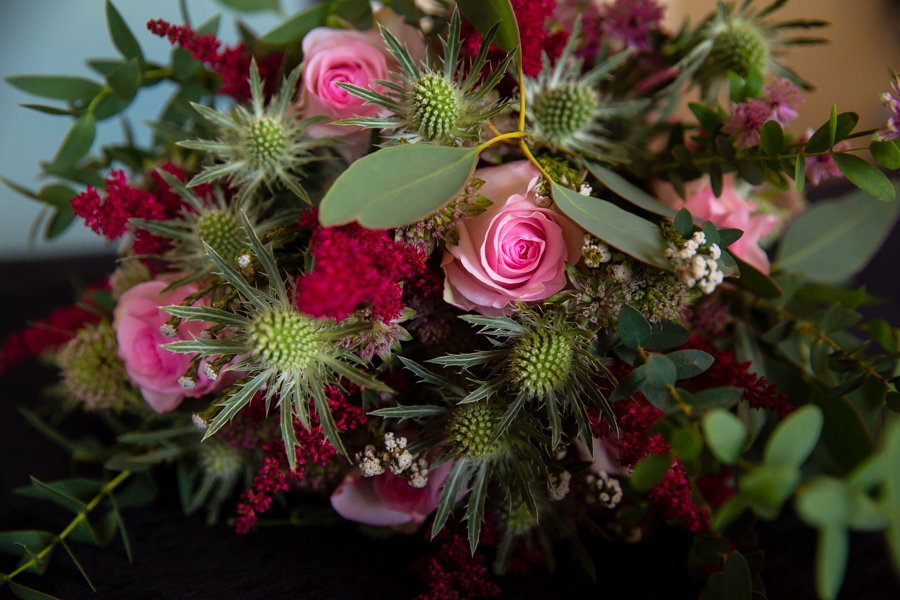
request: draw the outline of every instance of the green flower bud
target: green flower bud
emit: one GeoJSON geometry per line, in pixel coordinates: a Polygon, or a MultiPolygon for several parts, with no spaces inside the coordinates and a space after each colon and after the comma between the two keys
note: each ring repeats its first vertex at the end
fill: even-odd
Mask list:
{"type": "Polygon", "coordinates": [[[744,78],[754,69],[764,73],[768,68],[771,57],[769,42],[765,38],[762,32],[751,22],[744,19],[737,18],[729,21],[715,38],[714,45],[710,58],[713,64],[723,71],[731,70],[744,78]]]}
{"type": "Polygon", "coordinates": [[[563,140],[573,135],[588,129],[600,104],[599,94],[588,85],[578,81],[573,81],[561,86],[548,89],[536,97],[533,109],[535,118],[548,139],[563,140]]]}
{"type": "Polygon", "coordinates": [[[449,437],[453,446],[460,456],[470,459],[481,460],[493,458],[505,450],[505,443],[503,437],[492,443],[491,440],[504,409],[499,405],[487,402],[477,402],[459,405],[453,414],[449,428],[449,437]]]}
{"type": "Polygon", "coordinates": [[[321,342],[317,335],[317,328],[313,320],[295,311],[283,309],[274,309],[258,315],[248,329],[248,337],[253,346],[253,355],[266,366],[281,371],[302,371],[310,365],[321,348],[321,342]]]}
{"type": "Polygon", "coordinates": [[[430,72],[424,74],[418,79],[412,91],[411,104],[413,115],[413,124],[418,133],[429,140],[440,140],[450,136],[460,117],[460,102],[458,90],[455,83],[438,73],[430,72]]]}
{"type": "Polygon", "coordinates": [[[234,213],[221,209],[209,209],[201,214],[196,225],[198,237],[223,258],[227,260],[235,260],[245,246],[243,231],[238,218],[234,213]]]}
{"type": "Polygon", "coordinates": [[[88,405],[90,409],[121,408],[134,394],[122,361],[119,357],[115,333],[107,322],[102,322],[96,325],[88,325],[63,347],[57,355],[57,361],[62,370],[64,383],[74,396],[88,405]]]}
{"type": "Polygon", "coordinates": [[[276,169],[285,158],[287,153],[287,138],[283,123],[271,118],[263,117],[254,121],[248,129],[245,144],[248,155],[255,168],[266,169],[276,169]]]}
{"type": "Polygon", "coordinates": [[[243,465],[243,455],[241,451],[228,444],[214,437],[206,440],[200,446],[200,463],[205,473],[219,479],[226,479],[236,476],[240,471],[243,465]]]}
{"type": "Polygon", "coordinates": [[[538,330],[525,335],[514,349],[511,360],[511,371],[518,388],[526,391],[533,396],[542,396],[547,393],[556,391],[570,378],[574,352],[571,341],[567,337],[556,331],[538,330]]]}

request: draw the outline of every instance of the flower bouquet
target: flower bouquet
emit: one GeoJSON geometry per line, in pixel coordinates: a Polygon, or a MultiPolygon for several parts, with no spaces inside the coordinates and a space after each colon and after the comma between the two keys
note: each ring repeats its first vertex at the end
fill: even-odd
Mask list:
{"type": "Polygon", "coordinates": [[[816,584],[821,599],[835,598],[843,582],[851,530],[883,531],[900,566],[900,407],[898,333],[883,319],[864,320],[858,309],[878,300],[850,284],[887,236],[898,216],[895,186],[869,158],[890,170],[900,167],[900,76],[882,99],[892,115],[883,129],[858,131],[858,114],[833,110],[816,131],[791,130],[807,82],[779,61],[792,45],[821,42],[804,34],[827,23],[778,20],[784,1],[725,3],[699,24],[669,32],[657,0],[457,0],[337,0],[315,4],[261,36],[242,27],[240,44],[224,46],[216,36],[218,18],[196,26],[153,20],[146,29],[174,47],[169,64],[153,64],[111,1],[105,11],[118,58],[89,61],[97,78],[33,75],[7,78],[19,90],[63,103],[28,107],[75,120],[55,156],[41,167],[51,182],[35,192],[5,179],[5,184],[46,206],[39,226],[52,239],[80,217],[95,233],[119,245],[119,266],[107,279],[83,289],[79,301],[7,340],[2,349],[2,367],[38,354],[58,365],[61,376],[44,406],[23,413],[48,436],[63,416],[79,410],[95,414],[112,430],[107,443],[67,440],[80,477],[23,487],[22,494],[54,502],[77,515],[62,532],[18,531],[0,533],[0,550],[20,557],[0,577],[19,598],[44,598],[25,578],[46,569],[53,551],[77,541],[103,545],[126,528],[119,507],[147,500],[153,475],[174,467],[184,510],[248,533],[276,513],[292,522],[351,520],[367,532],[425,533],[436,550],[416,564],[425,598],[476,598],[499,594],[498,576],[529,562],[554,564],[557,552],[572,552],[589,579],[601,574],[581,540],[597,534],[612,544],[636,544],[664,525],[695,534],[686,564],[708,600],[764,598],[761,557],[749,535],[756,519],[774,520],[789,502],[803,521],[819,530],[816,584]],[[154,122],[152,142],[94,147],[95,125],[124,112],[140,90],[166,80],[177,88],[154,122]],[[804,188],[844,176],[861,191],[806,207],[804,188]]]}

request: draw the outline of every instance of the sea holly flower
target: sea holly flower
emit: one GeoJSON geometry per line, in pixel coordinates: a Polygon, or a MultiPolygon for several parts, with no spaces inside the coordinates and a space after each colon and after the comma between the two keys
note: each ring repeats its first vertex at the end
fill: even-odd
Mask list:
{"type": "Polygon", "coordinates": [[[486,121],[500,112],[506,105],[494,101],[489,95],[506,73],[507,67],[514,55],[509,53],[485,80],[481,81],[481,70],[486,64],[488,49],[496,31],[492,29],[482,40],[481,50],[471,65],[465,65],[466,74],[459,63],[460,43],[460,14],[456,10],[451,21],[447,40],[443,41],[443,62],[433,67],[426,62],[416,62],[406,47],[386,28],[380,31],[403,72],[393,74],[399,83],[381,80],[373,82],[385,92],[375,87],[366,89],[349,82],[336,84],[341,88],[373,105],[383,107],[385,116],[359,116],[337,122],[341,124],[389,130],[388,139],[392,142],[427,142],[445,145],[460,145],[465,141],[478,141],[486,121]]]}
{"type": "Polygon", "coordinates": [[[508,391],[511,401],[498,416],[497,426],[487,438],[477,435],[478,428],[468,424],[458,429],[470,436],[464,444],[466,455],[493,455],[501,450],[493,445],[498,442],[528,402],[541,402],[548,416],[552,433],[551,449],[560,443],[562,434],[561,415],[574,414],[581,434],[589,440],[590,432],[583,398],[587,398],[608,416],[612,415],[608,402],[592,378],[597,373],[614,380],[607,368],[589,349],[594,334],[571,323],[564,307],[539,313],[523,307],[517,310],[513,317],[484,317],[465,315],[459,318],[481,327],[480,333],[491,338],[495,349],[490,351],[444,356],[429,361],[439,365],[461,367],[466,370],[481,367],[488,369],[486,379],[462,400],[461,404],[481,402],[508,391]]]}
{"type": "Polygon", "coordinates": [[[196,103],[191,105],[218,130],[218,137],[214,140],[179,141],[180,146],[209,153],[224,162],[207,167],[191,180],[188,188],[226,178],[232,188],[238,188],[237,201],[240,206],[263,185],[271,190],[278,183],[309,203],[309,196],[299,182],[303,167],[322,158],[311,153],[316,147],[335,146],[340,141],[329,138],[314,139],[307,134],[310,125],[323,121],[324,116],[300,120],[289,110],[300,75],[300,67],[296,68],[283,82],[279,92],[267,103],[255,59],[250,68],[251,108],[239,105],[227,114],[196,103]]]}
{"type": "Polygon", "coordinates": [[[235,289],[241,300],[242,308],[237,312],[199,306],[170,306],[165,309],[174,316],[189,321],[205,321],[230,328],[234,333],[228,338],[173,342],[164,346],[175,353],[195,353],[204,358],[214,358],[239,357],[229,369],[246,372],[246,381],[229,397],[221,400],[222,409],[209,424],[204,438],[210,437],[251,401],[258,391],[265,389],[266,407],[275,397],[280,408],[282,436],[291,468],[296,467],[295,450],[298,441],[292,425],[295,415],[307,430],[310,426],[309,399],[313,399],[324,435],[339,453],[347,455],[330,412],[326,390],[327,386],[340,386],[342,379],[375,391],[390,393],[390,388],[357,368],[360,361],[342,341],[370,329],[372,324],[358,323],[339,325],[329,320],[318,320],[299,312],[290,296],[270,245],[263,247],[246,215],[241,213],[242,223],[249,246],[260,264],[268,282],[268,291],[256,289],[227,261],[206,244],[207,252],[222,278],[235,289]]]}
{"type": "MultiPolygon", "coordinates": [[[[177,217],[164,221],[151,221],[131,218],[130,224],[172,241],[171,248],[161,256],[176,270],[184,275],[170,282],[170,288],[199,280],[212,274],[215,266],[207,257],[204,244],[233,265],[246,248],[247,244],[238,210],[236,201],[229,200],[219,186],[214,186],[206,197],[202,198],[168,173],[159,170],[159,175],[184,202],[184,207],[177,217]]],[[[296,223],[299,212],[294,209],[272,211],[273,199],[265,201],[248,203],[244,210],[258,235],[281,226],[296,223]],[[264,214],[271,215],[263,219],[264,214]]]]}
{"type": "Polygon", "coordinates": [[[120,409],[128,403],[139,403],[140,399],[126,372],[124,364],[117,354],[116,334],[106,320],[96,324],[88,324],[77,332],[75,336],[60,349],[56,356],[56,360],[62,371],[63,383],[70,393],[92,410],[111,409],[120,409]]]}
{"type": "Polygon", "coordinates": [[[718,83],[730,71],[744,78],[755,72],[765,75],[771,73],[780,78],[785,78],[806,89],[810,89],[810,85],[794,72],[780,62],[788,47],[800,44],[804,45],[826,43],[826,39],[813,37],[786,37],[793,30],[819,28],[829,25],[826,21],[808,19],[781,21],[774,20],[771,16],[784,6],[786,2],[773,2],[758,11],[755,7],[753,0],[748,0],[739,4],[719,2],[716,13],[702,23],[694,35],[693,47],[687,55],[674,66],[680,71],[679,77],[666,89],[674,92],[691,76],[702,86],[705,98],[713,98],[718,83]]]}
{"type": "Polygon", "coordinates": [[[607,79],[635,53],[629,48],[608,58],[599,59],[595,67],[582,75],[582,59],[572,56],[582,27],[578,19],[560,56],[553,67],[545,56],[543,69],[536,78],[526,77],[524,83],[526,117],[531,125],[536,142],[607,160],[624,158],[622,146],[609,138],[609,132],[603,125],[603,121],[632,116],[649,106],[649,99],[614,101],[602,95],[597,87],[600,82],[607,79]]]}

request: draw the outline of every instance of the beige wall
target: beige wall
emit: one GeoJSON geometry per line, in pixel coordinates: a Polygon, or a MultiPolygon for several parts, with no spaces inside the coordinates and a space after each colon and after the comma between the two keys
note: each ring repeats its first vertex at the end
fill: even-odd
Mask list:
{"type": "MultiPolygon", "coordinates": [[[[891,67],[900,72],[900,3],[887,0],[792,0],[776,14],[779,20],[821,18],[832,23],[831,27],[812,31],[811,35],[829,38],[833,42],[826,46],[796,47],[791,50],[785,62],[818,88],[805,95],[805,101],[800,110],[801,116],[795,126],[802,128],[819,126],[829,117],[832,103],[836,103],[839,111],[855,111],[861,114],[861,128],[878,127],[887,118],[878,96],[889,89],[887,69],[891,67]]],[[[670,6],[667,22],[672,28],[678,27],[687,15],[693,23],[715,9],[716,0],[667,0],[670,6]]],[[[768,5],[769,0],[756,0],[755,5],[761,7],[768,5]]]]}

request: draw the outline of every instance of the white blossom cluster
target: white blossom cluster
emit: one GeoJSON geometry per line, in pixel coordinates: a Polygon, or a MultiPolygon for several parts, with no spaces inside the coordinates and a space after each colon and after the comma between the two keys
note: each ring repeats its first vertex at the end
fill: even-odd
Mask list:
{"type": "Polygon", "coordinates": [[[584,196],[590,196],[593,191],[593,187],[588,184],[584,183],[578,188],[578,193],[584,196]]]}
{"type": "Polygon", "coordinates": [[[550,476],[550,480],[549,499],[552,501],[558,501],[563,499],[568,493],[570,488],[571,475],[568,471],[564,471],[558,475],[552,474],[550,476]]]}
{"type": "MultiPolygon", "coordinates": [[[[414,462],[412,454],[406,448],[408,440],[404,437],[397,437],[389,431],[384,437],[385,451],[378,452],[375,446],[370,444],[365,447],[363,453],[356,453],[355,458],[363,477],[371,477],[383,474],[388,468],[397,476],[412,466],[414,462]]],[[[427,469],[425,469],[425,480],[427,484],[427,469]]],[[[417,472],[420,470],[417,464],[417,472]]]]}
{"type": "Polygon", "coordinates": [[[612,259],[612,255],[607,244],[588,233],[585,234],[582,249],[582,255],[584,258],[586,266],[593,269],[599,267],[602,263],[607,263],[612,259]]]}
{"type": "Polygon", "coordinates": [[[410,486],[421,489],[427,486],[429,472],[428,463],[425,458],[419,458],[410,465],[409,470],[409,477],[408,482],[410,486]]]}
{"type": "Polygon", "coordinates": [[[606,507],[610,509],[615,508],[619,503],[623,496],[622,488],[618,480],[609,476],[605,471],[600,471],[596,476],[592,474],[588,476],[586,480],[589,486],[594,487],[598,493],[598,500],[606,507]]]}
{"type": "Polygon", "coordinates": [[[666,251],[666,257],[672,262],[676,264],[675,273],[683,284],[690,288],[697,287],[706,295],[713,293],[718,285],[724,281],[724,274],[720,269],[717,261],[721,256],[721,248],[716,244],[712,244],[705,248],[706,238],[704,232],[695,232],[692,238],[686,241],[681,248],[670,247],[666,251]]]}

